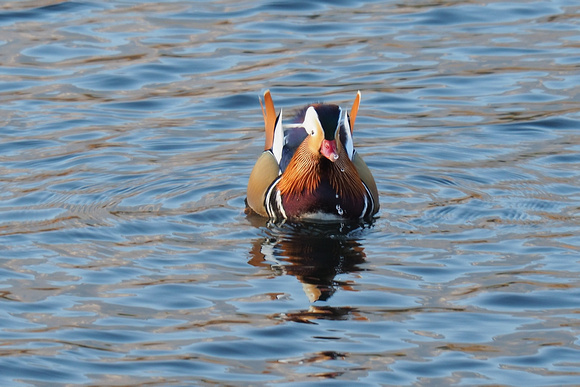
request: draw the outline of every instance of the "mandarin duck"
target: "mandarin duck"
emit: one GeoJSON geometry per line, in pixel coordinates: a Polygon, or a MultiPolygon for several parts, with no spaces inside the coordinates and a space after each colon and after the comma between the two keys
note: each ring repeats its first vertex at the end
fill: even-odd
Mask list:
{"type": "Polygon", "coordinates": [[[352,132],[362,95],[358,92],[351,110],[350,115],[337,105],[318,103],[306,106],[287,124],[283,124],[283,115],[281,110],[277,117],[270,91],[265,91],[264,96],[264,104],[260,101],[265,123],[266,138],[264,151],[258,159],[250,175],[247,191],[247,205],[253,212],[273,220],[340,220],[369,219],[379,211],[378,191],[373,177],[368,167],[353,146],[352,132]]]}

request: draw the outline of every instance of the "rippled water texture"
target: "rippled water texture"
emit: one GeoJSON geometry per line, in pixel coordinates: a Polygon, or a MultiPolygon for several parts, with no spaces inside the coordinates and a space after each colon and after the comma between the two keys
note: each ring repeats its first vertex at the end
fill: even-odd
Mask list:
{"type": "Polygon", "coordinates": [[[580,377],[580,4],[575,0],[505,1],[218,1],[210,2],[109,0],[72,2],[47,0],[2,2],[0,14],[0,386],[91,385],[252,385],[323,382],[348,385],[578,385],[580,377]],[[383,205],[373,225],[272,225],[244,214],[245,185],[264,140],[258,96],[270,88],[278,108],[291,109],[319,100],[350,106],[357,90],[363,95],[354,142],[374,173],[383,205]]]}

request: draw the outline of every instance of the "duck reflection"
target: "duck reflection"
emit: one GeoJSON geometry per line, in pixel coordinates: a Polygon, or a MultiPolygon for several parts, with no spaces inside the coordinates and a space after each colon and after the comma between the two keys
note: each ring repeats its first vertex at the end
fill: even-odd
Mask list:
{"type": "Polygon", "coordinates": [[[351,281],[341,281],[334,279],[338,274],[357,272],[363,270],[358,266],[365,261],[364,249],[358,241],[363,226],[357,224],[353,225],[337,224],[320,225],[300,224],[285,224],[280,226],[271,226],[265,229],[267,236],[254,242],[249,263],[255,266],[269,266],[275,273],[293,275],[302,283],[305,294],[311,302],[328,300],[338,289],[353,290],[351,281]]]}

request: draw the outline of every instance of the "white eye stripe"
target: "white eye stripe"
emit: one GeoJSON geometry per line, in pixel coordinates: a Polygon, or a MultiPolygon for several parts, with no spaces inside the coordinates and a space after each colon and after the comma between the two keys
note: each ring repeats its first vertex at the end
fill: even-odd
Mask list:
{"type": "Polygon", "coordinates": [[[315,137],[317,130],[321,129],[320,123],[316,112],[314,107],[310,106],[307,110],[304,118],[303,125],[308,134],[315,137]]]}

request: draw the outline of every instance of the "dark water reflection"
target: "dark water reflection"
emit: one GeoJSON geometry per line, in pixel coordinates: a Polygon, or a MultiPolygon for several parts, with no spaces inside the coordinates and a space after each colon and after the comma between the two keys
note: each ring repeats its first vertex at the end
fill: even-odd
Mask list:
{"type": "Polygon", "coordinates": [[[580,236],[580,8],[576,0],[534,1],[283,1],[120,1],[84,2],[43,0],[4,2],[0,8],[0,377],[1,386],[94,385],[273,385],[326,383],[334,385],[577,385],[580,377],[579,268],[580,236]],[[284,112],[316,100],[349,105],[358,89],[363,96],[354,136],[355,144],[375,175],[382,208],[372,225],[271,225],[244,215],[245,185],[264,141],[258,97],[268,87],[284,112]]]}
{"type": "Polygon", "coordinates": [[[256,240],[250,253],[251,257],[250,264],[261,267],[266,266],[279,275],[291,275],[295,277],[302,283],[304,291],[310,302],[321,301],[326,301],[339,289],[353,291],[353,283],[335,280],[336,275],[358,272],[362,270],[359,265],[365,262],[364,249],[360,242],[360,232],[364,226],[344,224],[331,224],[286,224],[281,227],[274,227],[268,230],[268,237],[256,240]]]}

